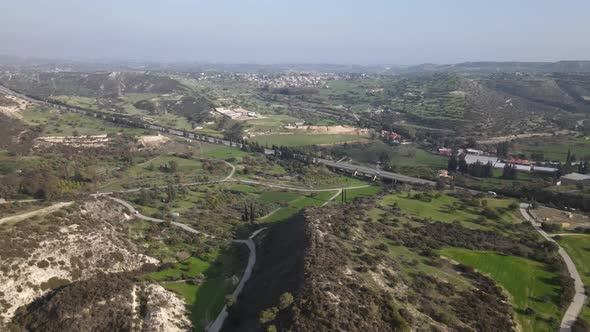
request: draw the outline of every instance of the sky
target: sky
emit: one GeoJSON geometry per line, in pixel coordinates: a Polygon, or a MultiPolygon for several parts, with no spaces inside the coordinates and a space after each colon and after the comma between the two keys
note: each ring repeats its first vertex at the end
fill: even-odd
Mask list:
{"type": "Polygon", "coordinates": [[[456,63],[466,61],[535,61],[590,60],[590,18],[590,1],[582,0],[300,0],[0,0],[0,54],[71,59],[141,60],[171,62],[257,63],[261,64],[284,63],[381,64],[404,65],[427,63],[456,63]]]}

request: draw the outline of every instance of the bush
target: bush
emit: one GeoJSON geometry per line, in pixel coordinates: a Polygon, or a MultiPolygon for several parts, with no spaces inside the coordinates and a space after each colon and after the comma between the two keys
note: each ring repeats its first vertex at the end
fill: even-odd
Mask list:
{"type": "Polygon", "coordinates": [[[485,207],[481,212],[482,215],[489,219],[495,219],[493,220],[499,219],[500,216],[499,215],[495,210],[488,207],[485,207]]]}
{"type": "Polygon", "coordinates": [[[590,323],[584,319],[580,317],[576,320],[576,321],[572,326],[572,332],[590,332],[590,323]]]}
{"type": "Polygon", "coordinates": [[[265,324],[272,321],[276,318],[276,313],[280,310],[276,307],[272,307],[261,312],[259,321],[260,321],[261,324],[265,324]]]}
{"type": "Polygon", "coordinates": [[[282,311],[283,310],[287,308],[293,304],[294,300],[292,293],[286,292],[280,296],[279,303],[279,307],[282,311]]]}

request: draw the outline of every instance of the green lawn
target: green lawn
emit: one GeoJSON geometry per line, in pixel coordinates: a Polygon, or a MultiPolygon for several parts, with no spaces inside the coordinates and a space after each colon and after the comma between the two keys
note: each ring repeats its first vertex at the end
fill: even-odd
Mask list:
{"type": "Polygon", "coordinates": [[[257,136],[249,140],[257,142],[262,145],[266,145],[270,146],[274,145],[283,146],[303,146],[321,144],[332,144],[356,141],[366,139],[366,137],[357,135],[339,135],[317,134],[309,135],[311,134],[287,134],[283,135],[277,134],[279,135],[271,135],[257,136]]]}
{"type": "Polygon", "coordinates": [[[449,248],[438,251],[440,254],[456,261],[473,267],[484,274],[488,275],[508,292],[515,310],[517,320],[524,332],[554,331],[555,327],[550,326],[544,319],[553,317],[557,323],[561,321],[561,310],[554,302],[560,291],[559,287],[551,284],[551,280],[557,275],[548,271],[544,264],[524,258],[483,251],[474,251],[457,248],[449,248]],[[536,314],[530,315],[525,315],[524,310],[530,307],[535,310],[536,314]]]}

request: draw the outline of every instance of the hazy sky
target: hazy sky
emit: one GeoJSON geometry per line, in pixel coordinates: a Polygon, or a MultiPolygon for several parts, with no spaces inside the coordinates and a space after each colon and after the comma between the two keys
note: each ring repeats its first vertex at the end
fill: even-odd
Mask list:
{"type": "Polygon", "coordinates": [[[47,57],[94,59],[98,58],[170,61],[245,62],[253,63],[320,62],[328,63],[387,64],[448,63],[483,60],[554,61],[564,59],[590,59],[590,0],[337,0],[128,0],[0,0],[0,54],[47,57]]]}

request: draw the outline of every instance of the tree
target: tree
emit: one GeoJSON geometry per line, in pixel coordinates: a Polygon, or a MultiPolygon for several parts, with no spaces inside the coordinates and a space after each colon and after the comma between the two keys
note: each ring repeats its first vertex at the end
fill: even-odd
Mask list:
{"type": "Polygon", "coordinates": [[[506,163],[503,169],[503,171],[502,178],[506,179],[510,179],[513,180],[517,178],[517,174],[516,167],[512,164],[506,163]]]}
{"type": "Polygon", "coordinates": [[[244,204],[244,211],[242,217],[242,221],[249,221],[249,217],[248,208],[247,204],[244,204]]]}
{"type": "Polygon", "coordinates": [[[507,142],[501,142],[496,145],[497,152],[497,156],[500,157],[505,157],[508,155],[509,149],[509,143],[507,142]]]}
{"type": "Polygon", "coordinates": [[[464,155],[463,155],[459,157],[458,166],[459,172],[464,173],[466,173],[468,170],[468,166],[464,155]]]}
{"type": "Polygon", "coordinates": [[[175,187],[171,184],[168,184],[166,194],[167,194],[168,202],[172,202],[176,197],[176,191],[175,187]]]}
{"type": "Polygon", "coordinates": [[[250,219],[250,223],[253,224],[254,224],[255,220],[254,205],[254,204],[252,201],[250,204],[250,214],[249,212],[250,219]]]}
{"type": "Polygon", "coordinates": [[[456,171],[458,166],[457,157],[456,153],[452,152],[454,153],[449,157],[447,170],[450,172],[454,172],[456,171]]]}
{"type": "Polygon", "coordinates": [[[225,296],[225,304],[228,308],[232,306],[234,303],[234,302],[233,298],[231,294],[229,294],[225,296]]]}
{"type": "Polygon", "coordinates": [[[442,178],[438,178],[436,184],[436,190],[441,190],[441,191],[445,189],[446,186],[444,180],[442,178]]]}
{"type": "Polygon", "coordinates": [[[171,173],[176,173],[176,172],[178,168],[178,162],[174,161],[176,160],[171,160],[169,163],[169,169],[171,173]]]}

